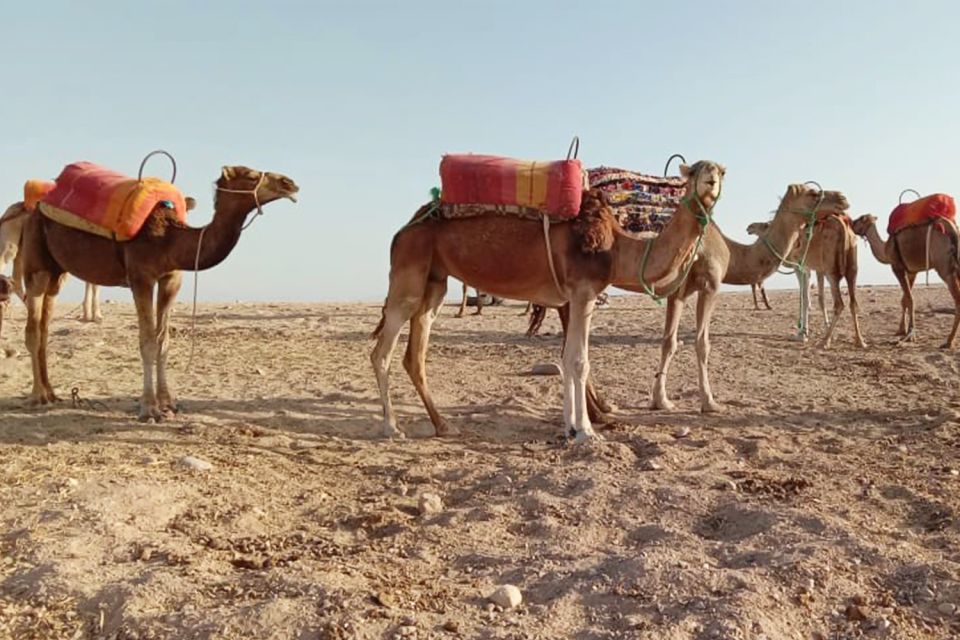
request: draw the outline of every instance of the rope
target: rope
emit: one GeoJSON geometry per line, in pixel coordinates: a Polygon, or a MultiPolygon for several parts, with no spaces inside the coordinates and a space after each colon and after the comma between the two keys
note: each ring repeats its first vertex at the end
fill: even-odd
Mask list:
{"type": "MultiPolygon", "coordinates": [[[[684,285],[702,246],[706,229],[712,221],[712,205],[708,211],[696,190],[699,176],[702,169],[702,165],[697,168],[697,172],[692,176],[690,181],[693,186],[693,194],[684,198],[681,203],[689,207],[691,199],[697,204],[700,212],[695,214],[699,225],[699,231],[695,247],[679,279],[669,292],[663,295],[658,295],[653,287],[648,284],[645,278],[645,270],[653,245],[657,238],[649,240],[645,248],[640,270],[640,283],[644,291],[648,295],[659,305],[663,305],[663,300],[672,296],[684,285]]],[[[719,199],[720,193],[714,201],[714,206],[719,199]]],[[[680,154],[675,154],[671,159],[680,154]]],[[[722,181],[720,188],[722,193],[722,181]]]]}
{"type": "Polygon", "coordinates": [[[109,411],[109,407],[104,402],[97,400],[91,400],[80,397],[79,387],[73,387],[71,390],[71,399],[73,408],[78,408],[85,407],[90,410],[95,411],[109,411]]]}
{"type": "Polygon", "coordinates": [[[929,288],[930,253],[930,242],[934,224],[932,221],[927,227],[925,253],[925,286],[929,288]]]}
{"type": "Polygon", "coordinates": [[[546,214],[542,214],[543,227],[548,263],[551,274],[556,288],[561,298],[565,298],[564,293],[559,282],[555,267],[550,240],[549,232],[550,226],[550,220],[546,214]]]}

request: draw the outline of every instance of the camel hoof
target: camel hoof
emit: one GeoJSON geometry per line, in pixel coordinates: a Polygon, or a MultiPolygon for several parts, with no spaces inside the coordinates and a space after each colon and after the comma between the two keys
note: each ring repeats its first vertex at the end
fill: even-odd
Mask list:
{"type": "Polygon", "coordinates": [[[384,438],[390,439],[401,440],[405,439],[406,435],[394,425],[388,423],[384,424],[384,425],[382,434],[384,438]]]}
{"type": "Polygon", "coordinates": [[[676,405],[671,401],[665,398],[660,399],[655,399],[650,403],[649,408],[653,410],[657,410],[672,411],[676,409],[676,405]]]}
{"type": "Polygon", "coordinates": [[[573,438],[573,443],[576,445],[582,445],[591,442],[603,441],[603,437],[595,432],[591,427],[589,430],[577,430],[573,438]]]}
{"type": "Polygon", "coordinates": [[[953,344],[949,342],[944,342],[944,343],[940,345],[940,349],[943,350],[949,350],[953,348],[953,344]]]}
{"type": "Polygon", "coordinates": [[[708,401],[710,402],[703,403],[701,407],[701,413],[722,413],[724,410],[723,406],[718,403],[714,401],[708,401]]]}
{"type": "Polygon", "coordinates": [[[857,341],[857,346],[862,349],[864,349],[868,348],[868,343],[862,340],[861,339],[858,343],[857,341]]]}
{"type": "Polygon", "coordinates": [[[462,433],[459,428],[443,423],[439,427],[435,427],[435,433],[436,437],[449,437],[458,436],[462,433]]]}

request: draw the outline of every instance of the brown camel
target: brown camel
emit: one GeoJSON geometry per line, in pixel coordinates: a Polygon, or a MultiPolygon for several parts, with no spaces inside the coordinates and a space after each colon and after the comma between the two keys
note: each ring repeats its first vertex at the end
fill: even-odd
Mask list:
{"type": "MultiPolygon", "coordinates": [[[[0,272],[7,262],[14,262],[14,270],[12,280],[15,292],[22,300],[24,297],[23,283],[15,259],[17,254],[23,227],[26,219],[32,212],[27,210],[22,201],[10,206],[0,218],[0,272]]],[[[102,322],[103,318],[100,308],[100,286],[86,282],[82,307],[82,322],[102,322]]],[[[195,206],[195,200],[188,196],[185,200],[187,211],[192,210],[195,206]]]]}
{"type": "MultiPolygon", "coordinates": [[[[462,298],[459,310],[455,317],[460,318],[465,315],[468,299],[468,285],[464,283],[462,287],[462,298]]],[[[482,297],[482,293],[478,290],[475,289],[476,297],[476,305],[477,309],[473,315],[482,315],[483,302],[482,297]]]]}
{"type": "MultiPolygon", "coordinates": [[[[763,284],[763,280],[750,284],[753,302],[755,310],[760,310],[757,294],[758,290],[766,310],[772,310],[763,284]]],[[[768,230],[770,223],[767,222],[749,224],[747,228],[747,233],[756,236],[763,236],[768,230]]]]}
{"type": "MultiPolygon", "coordinates": [[[[703,250],[684,281],[669,288],[659,371],[654,378],[650,407],[654,409],[673,409],[674,405],[666,396],[666,377],[669,366],[678,346],[677,334],[684,301],[697,291],[697,333],[696,344],[701,405],[701,412],[712,412],[721,409],[712,394],[708,373],[708,362],[710,350],[709,328],[712,312],[721,283],[745,285],[757,282],[771,275],[780,266],[780,257],[797,242],[802,227],[818,212],[842,212],[849,206],[842,193],[834,191],[821,192],[804,185],[790,185],[767,232],[751,246],[731,241],[712,224],[704,238],[703,250]]],[[[609,407],[588,384],[588,402],[592,417],[602,420],[609,407]]],[[[642,288],[617,284],[620,288],[642,293],[642,288]]],[[[563,312],[560,319],[566,325],[563,312]]]]}
{"type": "Polygon", "coordinates": [[[866,238],[877,261],[891,266],[903,292],[901,303],[901,320],[897,335],[902,337],[901,343],[915,341],[915,303],[912,290],[918,273],[934,269],[947,286],[954,300],[955,308],[954,322],[950,333],[942,348],[953,348],[960,323],[960,235],[955,224],[949,220],[938,219],[925,224],[907,227],[892,235],[884,242],[876,229],[876,216],[866,214],[854,221],[853,230],[855,234],[866,238]]]}
{"type": "Polygon", "coordinates": [[[572,433],[579,442],[596,436],[587,414],[585,388],[589,371],[588,348],[590,318],[597,297],[609,284],[641,286],[642,278],[655,287],[675,280],[690,258],[719,194],[724,168],[716,163],[703,161],[680,169],[689,186],[670,223],[656,240],[640,240],[620,230],[601,192],[587,191],[577,219],[552,223],[546,231],[540,221],[496,215],[459,218],[425,217],[438,206],[426,204],[392,240],[389,290],[380,322],[373,334],[377,341],[371,355],[383,407],[383,430],[385,436],[402,437],[389,394],[389,365],[401,328],[410,320],[410,330],[404,365],[425,406],[438,435],[455,433],[438,414],[427,385],[425,363],[430,329],[445,294],[448,275],[491,294],[512,299],[528,300],[547,306],[569,305],[570,312],[563,359],[563,417],[566,435],[572,433]]]}
{"type": "Polygon", "coordinates": [[[41,214],[26,217],[18,260],[24,278],[27,310],[26,341],[33,367],[33,388],[28,400],[33,406],[58,400],[47,376],[47,338],[55,300],[67,273],[94,284],[109,286],[128,286],[132,290],[138,318],[143,376],[143,391],[139,413],[141,420],[160,420],[178,407],[166,379],[169,313],[181,283],[181,270],[206,270],[222,262],[237,244],[246,219],[251,211],[261,212],[261,205],[284,197],[294,200],[299,188],[290,178],[274,173],[264,173],[241,166],[224,167],[217,183],[213,221],[201,228],[189,227],[177,221],[167,209],[158,208],[153,211],[138,235],[130,241],[117,243],[109,239],[61,225],[41,214]],[[154,317],[154,292],[158,285],[156,312],[154,317]]]}

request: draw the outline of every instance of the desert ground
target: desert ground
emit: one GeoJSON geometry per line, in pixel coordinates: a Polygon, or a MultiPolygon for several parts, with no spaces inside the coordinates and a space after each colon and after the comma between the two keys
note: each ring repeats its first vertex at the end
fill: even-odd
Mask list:
{"type": "MultiPolygon", "coordinates": [[[[771,292],[772,311],[753,311],[749,293],[722,293],[713,324],[712,381],[724,413],[700,415],[693,344],[694,304],[688,304],[668,385],[678,410],[658,413],[645,409],[658,358],[663,309],[641,297],[616,297],[596,312],[591,350],[592,373],[618,409],[601,442],[575,447],[560,440],[560,378],[527,375],[534,364],[559,361],[559,325],[552,311],[541,336],[525,338],[521,302],[484,309],[484,316],[455,319],[456,304],[446,305],[435,327],[428,364],[435,399],[462,436],[438,440],[396,354],[391,380],[406,441],[379,440],[380,406],[368,357],[379,304],[205,304],[191,333],[189,306],[177,305],[170,369],[183,409],[169,422],[144,424],[135,419],[141,376],[132,305],[105,304],[103,324],[82,324],[72,304],[61,303],[50,334],[51,376],[64,401],[52,408],[25,408],[31,367],[22,342],[24,311],[18,302],[4,324],[0,356],[0,638],[78,639],[549,638],[737,639],[960,638],[960,408],[958,355],[938,349],[952,322],[950,298],[940,282],[918,292],[918,342],[895,346],[900,292],[894,287],[861,287],[861,312],[869,349],[854,348],[847,313],[829,352],[787,340],[797,309],[797,291],[771,292]],[[503,584],[516,585],[524,595],[521,606],[505,609],[488,602],[491,591],[503,584]],[[424,493],[438,495],[443,503],[420,513],[424,493]],[[206,471],[185,466],[186,455],[208,462],[206,471]]],[[[824,329],[813,313],[814,338],[824,329]]]]}

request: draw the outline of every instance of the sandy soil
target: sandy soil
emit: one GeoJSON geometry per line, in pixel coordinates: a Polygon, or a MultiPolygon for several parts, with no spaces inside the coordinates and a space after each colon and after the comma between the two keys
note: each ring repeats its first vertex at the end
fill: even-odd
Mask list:
{"type": "Polygon", "coordinates": [[[900,294],[893,288],[863,288],[863,315],[869,350],[853,348],[848,316],[843,319],[835,349],[826,352],[787,341],[796,306],[796,292],[772,293],[773,311],[753,312],[748,294],[723,294],[714,321],[713,382],[723,415],[699,415],[689,307],[669,387],[680,408],[671,414],[644,409],[658,356],[662,311],[646,299],[618,298],[597,313],[591,357],[597,380],[619,408],[601,443],[577,448],[559,444],[560,379],[524,375],[534,363],[558,359],[557,321],[552,315],[541,338],[525,338],[519,304],[485,309],[483,318],[454,319],[455,306],[445,307],[436,327],[428,368],[441,411],[465,433],[458,439],[423,438],[433,431],[396,355],[393,382],[406,441],[378,441],[379,406],[368,356],[379,307],[365,304],[206,304],[198,320],[196,361],[189,372],[189,312],[179,306],[171,365],[184,410],[168,424],[141,424],[134,419],[141,374],[131,306],[107,304],[103,325],[86,325],[69,316],[55,319],[50,342],[52,378],[67,401],[50,410],[23,409],[31,369],[21,342],[23,307],[5,324],[2,346],[19,350],[0,364],[0,638],[636,638],[665,639],[960,638],[960,405],[957,355],[937,349],[951,322],[948,297],[940,284],[920,292],[919,341],[912,347],[893,346],[900,294]],[[525,602],[510,611],[495,607],[485,598],[503,582],[519,586],[525,602]],[[442,497],[442,510],[421,516],[417,501],[425,491],[442,497]],[[213,464],[209,471],[186,470],[178,462],[191,455],[213,464]],[[71,387],[91,403],[70,406],[71,387]]]}

